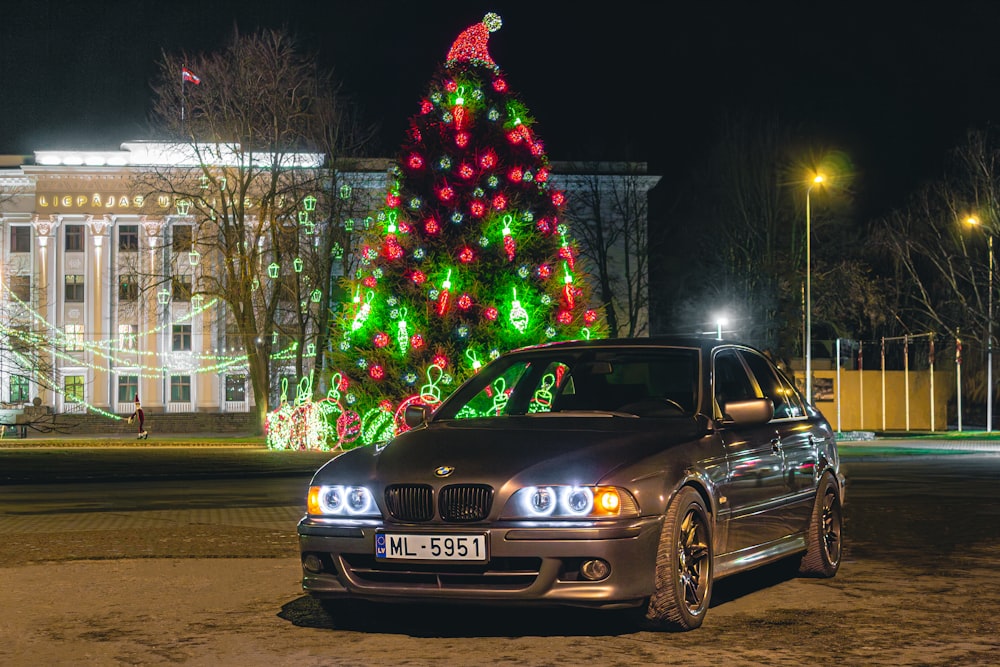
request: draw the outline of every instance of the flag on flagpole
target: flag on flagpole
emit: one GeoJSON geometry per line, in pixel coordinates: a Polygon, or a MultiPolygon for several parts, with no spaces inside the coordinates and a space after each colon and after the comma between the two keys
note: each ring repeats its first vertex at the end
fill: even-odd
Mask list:
{"type": "Polygon", "coordinates": [[[191,82],[196,85],[200,84],[201,81],[200,78],[193,73],[185,66],[182,69],[182,81],[187,81],[191,82]]]}

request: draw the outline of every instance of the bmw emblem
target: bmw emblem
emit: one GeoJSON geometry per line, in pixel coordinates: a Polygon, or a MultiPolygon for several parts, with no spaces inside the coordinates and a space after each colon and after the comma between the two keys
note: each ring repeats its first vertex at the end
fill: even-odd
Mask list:
{"type": "Polygon", "coordinates": [[[435,476],[443,478],[451,475],[455,470],[454,466],[441,466],[436,468],[434,472],[435,476]]]}

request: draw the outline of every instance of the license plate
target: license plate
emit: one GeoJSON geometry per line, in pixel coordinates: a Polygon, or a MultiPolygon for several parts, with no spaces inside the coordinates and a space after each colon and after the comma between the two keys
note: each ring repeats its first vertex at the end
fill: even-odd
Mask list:
{"type": "Polygon", "coordinates": [[[486,540],[485,534],[437,535],[378,533],[375,537],[375,555],[377,559],[443,560],[460,561],[487,561],[486,540]]]}

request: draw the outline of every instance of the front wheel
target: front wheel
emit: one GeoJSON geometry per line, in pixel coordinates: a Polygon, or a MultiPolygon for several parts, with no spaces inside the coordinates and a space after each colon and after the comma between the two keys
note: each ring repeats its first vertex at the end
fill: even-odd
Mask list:
{"type": "Polygon", "coordinates": [[[828,578],[835,576],[839,568],[842,554],[842,538],[843,516],[838,488],[830,475],[825,475],[821,481],[815,502],[807,538],[807,549],[802,558],[799,568],[799,575],[828,578]]]}
{"type": "Polygon", "coordinates": [[[663,524],[656,559],[656,590],[647,603],[642,625],[657,630],[691,630],[701,626],[710,603],[713,569],[712,530],[708,512],[703,499],[695,489],[685,486],[676,495],[669,506],[663,524]]]}

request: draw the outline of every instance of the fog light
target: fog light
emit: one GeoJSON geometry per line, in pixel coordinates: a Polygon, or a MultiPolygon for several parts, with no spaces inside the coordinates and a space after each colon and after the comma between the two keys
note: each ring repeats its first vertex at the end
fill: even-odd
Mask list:
{"type": "Polygon", "coordinates": [[[302,564],[305,571],[314,574],[320,574],[323,570],[323,563],[319,556],[315,554],[308,554],[303,559],[302,564]]]}
{"type": "Polygon", "coordinates": [[[591,559],[583,562],[580,568],[580,573],[583,578],[592,581],[600,580],[606,578],[610,573],[610,566],[606,561],[598,559],[591,559]]]}

